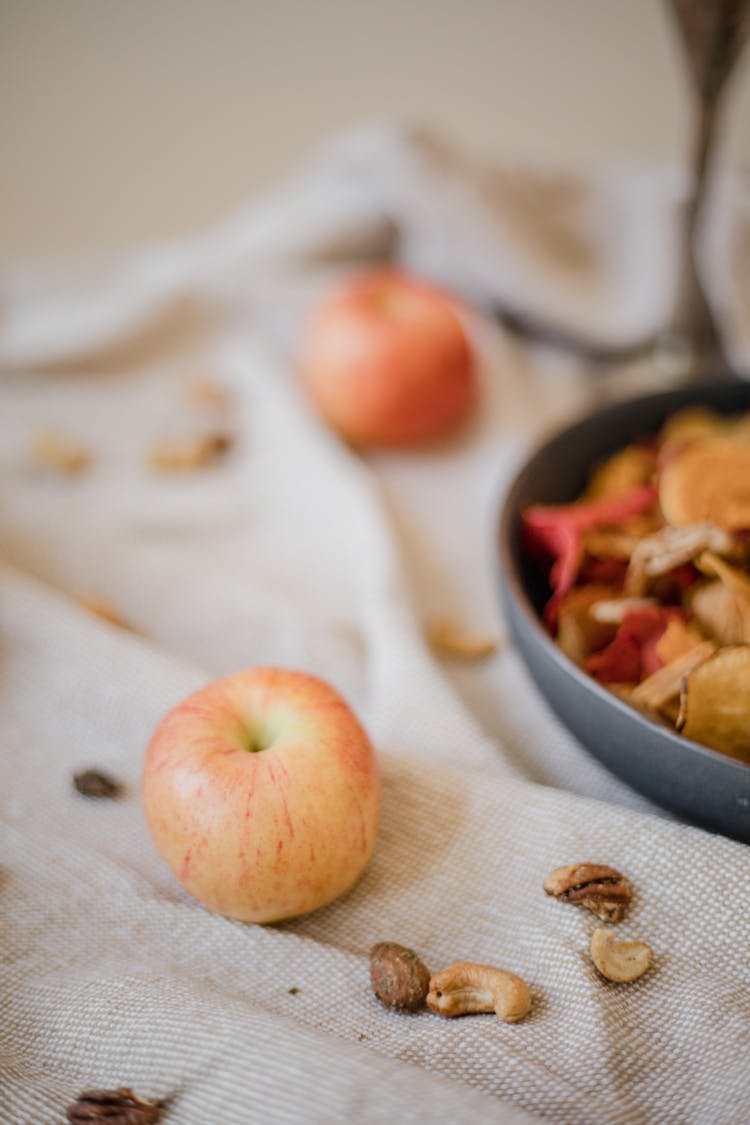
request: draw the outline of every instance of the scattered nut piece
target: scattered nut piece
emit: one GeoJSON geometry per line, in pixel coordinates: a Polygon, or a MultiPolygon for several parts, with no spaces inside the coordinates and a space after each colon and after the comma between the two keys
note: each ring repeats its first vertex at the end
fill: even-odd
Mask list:
{"type": "Polygon", "coordinates": [[[76,599],[79,605],[101,619],[120,628],[131,628],[128,624],[121,616],[116,609],[107,602],[94,595],[82,595],[76,599]]]}
{"type": "Polygon", "coordinates": [[[424,1006],[430,983],[430,975],[429,971],[415,952],[408,948],[393,942],[383,942],[375,944],[370,953],[370,978],[373,991],[383,1004],[398,1011],[414,1011],[424,1006]]]}
{"type": "Polygon", "coordinates": [[[193,380],[186,386],[186,395],[189,402],[197,407],[213,407],[226,405],[228,401],[228,390],[217,381],[206,378],[193,380]]]}
{"type": "Polygon", "coordinates": [[[90,462],[90,455],[81,445],[53,430],[42,430],[34,437],[31,448],[32,460],[36,467],[62,474],[73,475],[87,468],[90,462]]]}
{"type": "Polygon", "coordinates": [[[158,444],[151,450],[150,461],[153,468],[163,471],[185,471],[210,465],[228,451],[232,443],[230,435],[222,432],[215,432],[171,441],[165,441],[158,444]]]}
{"type": "Polygon", "coordinates": [[[632,888],[627,879],[610,866],[588,863],[580,863],[559,868],[553,871],[544,882],[543,888],[546,893],[562,901],[583,905],[604,921],[615,922],[622,918],[632,898],[632,888]]]}
{"type": "Polygon", "coordinates": [[[84,796],[94,798],[115,799],[121,796],[124,790],[123,784],[100,770],[88,769],[74,774],[73,779],[73,784],[76,790],[84,796]]]}
{"type": "Polygon", "coordinates": [[[127,1086],[112,1091],[94,1090],[86,1090],[66,1109],[66,1116],[70,1125],[93,1125],[100,1122],[105,1122],[109,1125],[153,1125],[160,1120],[162,1112],[161,1105],[140,1100],[127,1086]]]}
{"type": "Polygon", "coordinates": [[[603,927],[597,927],[592,936],[590,950],[592,959],[598,972],[609,981],[620,983],[627,983],[637,980],[652,966],[653,952],[646,943],[638,941],[618,941],[613,930],[603,927]]]}
{"type": "Polygon", "coordinates": [[[425,631],[429,645],[436,654],[466,660],[481,660],[491,655],[497,650],[498,642],[496,638],[468,630],[456,625],[445,619],[436,619],[428,623],[425,631]]]}
{"type": "Polygon", "coordinates": [[[531,995],[528,986],[521,978],[510,972],[489,966],[467,962],[451,964],[430,979],[426,1005],[434,1012],[445,1017],[454,1017],[466,1014],[493,1012],[504,1022],[517,1022],[527,1015],[531,1007],[531,995]]]}

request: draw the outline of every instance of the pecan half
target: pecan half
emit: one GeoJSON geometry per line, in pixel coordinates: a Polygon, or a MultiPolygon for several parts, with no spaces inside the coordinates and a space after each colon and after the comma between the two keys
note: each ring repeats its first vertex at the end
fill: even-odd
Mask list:
{"type": "Polygon", "coordinates": [[[91,1125],[97,1123],[107,1123],[107,1125],[153,1125],[160,1120],[162,1109],[160,1105],[140,1100],[127,1086],[112,1091],[96,1090],[86,1090],[80,1094],[76,1101],[67,1108],[66,1115],[69,1125],[91,1125]]]}
{"type": "Polygon", "coordinates": [[[604,921],[617,922],[622,918],[632,898],[632,888],[628,880],[617,871],[609,866],[590,863],[580,863],[559,868],[552,872],[544,882],[543,888],[546,893],[562,901],[583,905],[604,921]]]}
{"type": "Polygon", "coordinates": [[[123,794],[123,784],[102,771],[92,769],[86,769],[73,775],[73,786],[81,795],[92,798],[116,799],[123,794]]]}

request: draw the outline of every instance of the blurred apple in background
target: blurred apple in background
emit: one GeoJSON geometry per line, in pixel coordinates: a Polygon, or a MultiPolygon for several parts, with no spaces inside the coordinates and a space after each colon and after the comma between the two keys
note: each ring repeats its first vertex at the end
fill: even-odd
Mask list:
{"type": "Polygon", "coordinates": [[[454,303],[446,293],[398,271],[378,269],[349,281],[316,311],[303,338],[300,356],[301,377],[313,402],[326,422],[351,444],[358,446],[411,447],[454,434],[470,416],[477,402],[477,384],[473,352],[454,303]]]}
{"type": "Polygon", "coordinates": [[[323,906],[351,887],[362,873],[374,848],[380,803],[380,774],[375,754],[366,733],[345,701],[330,685],[312,675],[287,669],[262,667],[246,670],[207,685],[169,712],[156,729],[146,753],[142,790],[145,817],[158,851],[186,890],[207,908],[231,918],[262,923],[296,916],[323,906]]]}

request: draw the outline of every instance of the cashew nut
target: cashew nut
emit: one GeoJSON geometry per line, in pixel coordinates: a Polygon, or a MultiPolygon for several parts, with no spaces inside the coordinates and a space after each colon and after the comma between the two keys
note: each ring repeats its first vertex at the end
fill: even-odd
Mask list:
{"type": "Polygon", "coordinates": [[[638,941],[618,941],[613,930],[606,927],[597,927],[592,936],[590,950],[593,962],[600,974],[610,981],[621,983],[634,981],[640,977],[651,967],[654,953],[646,943],[638,941]]]}
{"type": "Polygon", "coordinates": [[[428,1008],[442,1016],[453,1017],[471,1013],[495,1012],[499,1018],[507,1022],[518,1022],[530,1011],[531,997],[527,984],[513,973],[489,966],[467,962],[450,965],[431,977],[427,1000],[428,1008]]]}

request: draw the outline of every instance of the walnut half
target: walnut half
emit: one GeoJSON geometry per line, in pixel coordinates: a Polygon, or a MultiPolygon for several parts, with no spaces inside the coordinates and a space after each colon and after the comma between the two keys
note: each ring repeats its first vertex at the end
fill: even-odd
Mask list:
{"type": "Polygon", "coordinates": [[[75,1102],[66,1109],[66,1117],[70,1125],[93,1125],[98,1122],[105,1122],[109,1125],[156,1125],[162,1114],[162,1105],[144,1101],[137,1097],[130,1088],[122,1087],[115,1090],[103,1090],[89,1089],[81,1093],[75,1102]]]}

